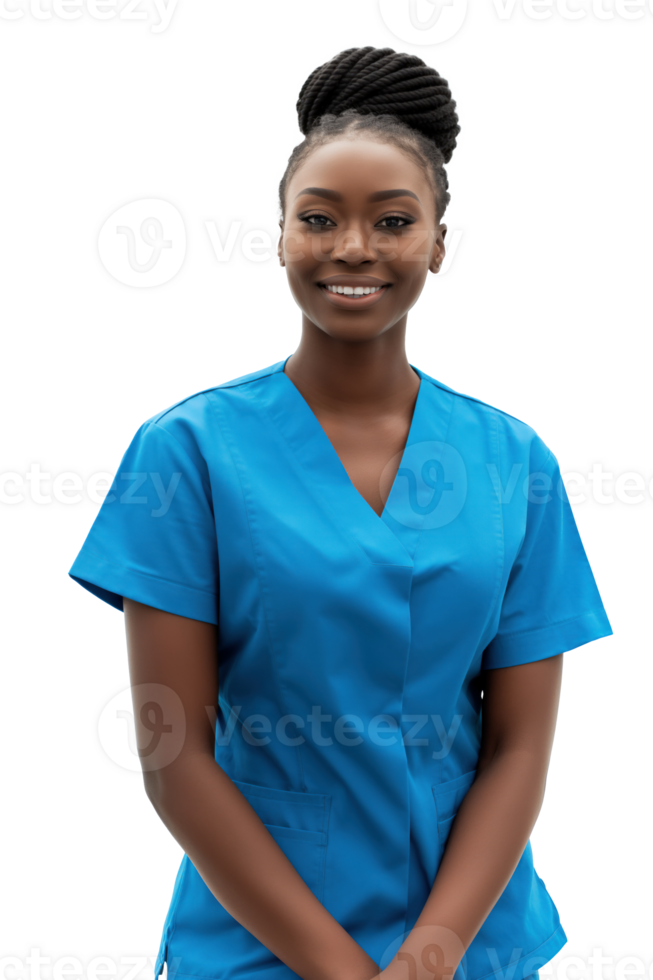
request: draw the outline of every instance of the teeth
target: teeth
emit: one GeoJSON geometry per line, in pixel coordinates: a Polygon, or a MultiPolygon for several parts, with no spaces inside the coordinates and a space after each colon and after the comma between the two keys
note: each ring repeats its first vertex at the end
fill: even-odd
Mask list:
{"type": "Polygon", "coordinates": [[[384,287],[362,287],[340,286],[335,286],[329,285],[326,287],[329,292],[351,296],[359,296],[368,295],[379,291],[384,287]]]}

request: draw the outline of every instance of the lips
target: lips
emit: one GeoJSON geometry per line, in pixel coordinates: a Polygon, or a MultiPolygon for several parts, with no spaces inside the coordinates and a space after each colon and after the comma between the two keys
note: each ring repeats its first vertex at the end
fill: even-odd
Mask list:
{"type": "Polygon", "coordinates": [[[381,300],[391,285],[379,278],[359,275],[341,275],[327,277],[316,284],[324,294],[328,301],[334,305],[344,309],[365,309],[381,300]]]}
{"type": "Polygon", "coordinates": [[[317,285],[324,286],[360,287],[377,288],[391,285],[387,281],[376,277],[361,275],[338,274],[324,278],[318,281],[317,285]]]}
{"type": "Polygon", "coordinates": [[[377,287],[356,285],[356,286],[329,284],[322,287],[332,294],[337,294],[351,296],[360,296],[373,294],[386,286],[380,286],[377,287]]]}

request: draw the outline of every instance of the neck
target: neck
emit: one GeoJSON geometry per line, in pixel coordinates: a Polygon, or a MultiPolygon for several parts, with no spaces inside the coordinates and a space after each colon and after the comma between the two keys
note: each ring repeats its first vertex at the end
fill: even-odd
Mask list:
{"type": "Polygon", "coordinates": [[[420,383],[419,377],[409,364],[405,349],[406,316],[383,334],[370,340],[354,341],[331,337],[304,317],[300,344],[285,364],[285,372],[310,404],[327,412],[343,412],[361,414],[389,411],[408,400],[414,399],[420,383]]]}

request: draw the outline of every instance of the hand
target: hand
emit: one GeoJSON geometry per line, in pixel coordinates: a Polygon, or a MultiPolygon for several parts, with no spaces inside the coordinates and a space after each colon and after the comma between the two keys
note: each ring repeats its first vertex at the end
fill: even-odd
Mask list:
{"type": "Polygon", "coordinates": [[[465,953],[465,948],[459,937],[451,930],[444,926],[415,926],[386,968],[381,971],[375,980],[451,980],[465,953]]]}

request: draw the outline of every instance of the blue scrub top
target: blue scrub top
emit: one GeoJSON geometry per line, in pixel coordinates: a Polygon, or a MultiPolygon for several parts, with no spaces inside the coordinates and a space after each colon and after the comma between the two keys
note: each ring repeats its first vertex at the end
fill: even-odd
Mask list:
{"type": "MultiPolygon", "coordinates": [[[[459,393],[416,369],[421,381],[406,447],[381,518],[358,493],[315,415],[283,369],[286,361],[191,396],[149,419],[138,430],[69,574],[85,588],[120,610],[123,597],[219,626],[219,695],[214,759],[234,781],[314,894],[382,969],[414,924],[428,898],[454,817],[475,776],[481,736],[482,671],[545,659],[612,633],[560,476],[557,459],[530,426],[479,400],[459,393]]],[[[224,910],[185,854],[175,881],[155,969],[184,977],[246,980],[265,971],[267,980],[295,980],[297,975],[224,910]]],[[[494,975],[526,980],[567,942],[556,907],[534,867],[530,841],[504,891],[465,955],[456,977],[477,980],[494,975]]]]}

